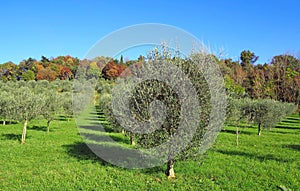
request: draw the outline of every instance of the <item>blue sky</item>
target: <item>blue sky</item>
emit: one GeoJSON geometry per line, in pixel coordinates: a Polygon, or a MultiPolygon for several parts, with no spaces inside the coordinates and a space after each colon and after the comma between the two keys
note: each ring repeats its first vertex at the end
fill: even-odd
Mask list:
{"type": "Polygon", "coordinates": [[[132,0],[122,1],[63,0],[59,1],[31,0],[0,0],[1,5],[0,18],[1,29],[0,34],[0,63],[11,61],[17,63],[26,58],[31,57],[39,59],[43,55],[47,57],[55,57],[61,55],[70,55],[83,58],[87,52],[95,43],[106,35],[114,31],[127,26],[144,23],[159,23],[173,25],[189,32],[205,43],[212,50],[216,52],[221,49],[225,49],[225,55],[236,60],[242,50],[249,49],[260,57],[258,63],[269,62],[274,55],[287,53],[297,54],[300,50],[300,23],[299,10],[300,4],[298,0],[277,1],[247,0],[242,1],[236,0],[199,0],[171,1],[167,0],[137,1],[132,0]]]}

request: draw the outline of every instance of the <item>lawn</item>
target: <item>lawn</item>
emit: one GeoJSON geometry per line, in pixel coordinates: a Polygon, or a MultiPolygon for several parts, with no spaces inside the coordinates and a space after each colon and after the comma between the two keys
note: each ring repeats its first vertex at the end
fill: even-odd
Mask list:
{"type": "MultiPolygon", "coordinates": [[[[107,191],[114,190],[214,190],[284,190],[284,187],[293,190],[300,190],[300,118],[296,114],[286,118],[274,128],[269,131],[264,130],[259,138],[256,134],[257,128],[250,126],[240,128],[239,147],[235,143],[235,127],[228,125],[222,130],[213,146],[206,154],[195,161],[180,161],[175,164],[176,179],[168,180],[164,174],[165,166],[141,170],[129,170],[111,165],[98,158],[88,149],[80,135],[74,120],[69,121],[61,120],[52,122],[50,133],[46,133],[46,121],[38,120],[30,122],[28,129],[26,144],[21,145],[19,140],[22,132],[22,124],[9,124],[5,126],[0,125],[0,190],[10,191],[17,190],[103,190],[107,191]]],[[[111,132],[106,135],[114,137],[125,145],[129,142],[127,137],[117,133],[111,132]]]]}

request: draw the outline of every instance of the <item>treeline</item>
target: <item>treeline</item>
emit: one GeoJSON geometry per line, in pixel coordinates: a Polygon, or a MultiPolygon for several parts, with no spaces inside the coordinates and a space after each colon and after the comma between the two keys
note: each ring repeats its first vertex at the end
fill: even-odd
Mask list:
{"type": "MultiPolygon", "coordinates": [[[[231,96],[236,98],[247,97],[254,99],[272,99],[285,102],[291,102],[300,105],[300,60],[292,55],[275,55],[270,63],[259,64],[259,57],[249,50],[245,50],[240,55],[240,59],[236,61],[229,59],[218,59],[215,55],[214,57],[219,65],[225,80],[226,89],[231,96]]],[[[108,57],[98,57],[92,60],[82,60],[69,56],[61,56],[54,58],[47,58],[43,56],[40,60],[29,58],[20,62],[18,65],[11,62],[0,64],[0,80],[5,81],[17,81],[22,80],[26,81],[35,80],[42,80],[53,81],[58,79],[63,80],[73,80],[78,73],[83,74],[87,79],[98,78],[113,80],[122,75],[129,75],[130,71],[126,70],[130,65],[142,63],[144,57],[140,56],[137,60],[124,61],[122,56],[119,60],[108,57]]]]}
{"type": "Polygon", "coordinates": [[[11,81],[15,81],[46,80],[50,82],[58,79],[61,80],[72,80],[78,75],[84,75],[88,79],[97,78],[102,77],[108,79],[114,79],[120,75],[127,67],[127,65],[117,60],[107,57],[98,57],[92,60],[88,60],[86,59],[82,60],[69,56],[61,56],[54,58],[49,59],[43,56],[42,56],[41,60],[38,60],[31,58],[26,59],[17,64],[11,62],[7,62],[0,65],[0,80],[4,82],[11,81]]]}
{"type": "Polygon", "coordinates": [[[248,97],[254,99],[273,99],[278,101],[294,103],[299,106],[300,104],[300,60],[291,55],[282,55],[274,56],[270,64],[256,64],[258,57],[252,51],[243,51],[240,56],[240,61],[232,61],[231,59],[217,60],[224,76],[226,87],[231,96],[238,98],[243,97],[248,97]]]}
{"type": "Polygon", "coordinates": [[[69,79],[73,79],[79,65],[80,60],[78,58],[74,58],[70,56],[60,56],[56,58],[49,59],[43,56],[42,56],[41,60],[38,60],[31,58],[24,60],[17,64],[11,62],[7,62],[0,65],[0,74],[1,80],[5,82],[8,81],[18,81],[22,80],[26,81],[35,80],[42,80],[53,81],[57,79],[65,80],[69,79]]]}

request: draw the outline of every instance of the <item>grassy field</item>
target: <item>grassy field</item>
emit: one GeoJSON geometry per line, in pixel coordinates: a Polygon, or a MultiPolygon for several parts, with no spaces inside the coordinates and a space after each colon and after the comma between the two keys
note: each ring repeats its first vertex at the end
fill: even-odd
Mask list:
{"type": "MultiPolygon", "coordinates": [[[[100,160],[91,152],[87,148],[78,132],[74,119],[69,122],[63,120],[52,122],[50,133],[46,133],[46,121],[33,121],[29,124],[27,141],[25,145],[19,144],[22,131],[22,124],[0,125],[0,190],[10,191],[17,190],[103,190],[107,191],[114,190],[213,190],[282,190],[286,188],[293,190],[300,190],[300,119],[296,114],[288,117],[270,131],[263,131],[262,136],[257,136],[255,127],[240,128],[239,146],[235,146],[235,127],[229,125],[224,128],[212,148],[202,157],[195,161],[182,161],[175,164],[176,179],[168,180],[164,174],[165,166],[142,170],[129,170],[113,166],[100,160]]],[[[115,137],[119,137],[121,142],[128,143],[128,138],[116,133],[110,133],[115,137]]]]}

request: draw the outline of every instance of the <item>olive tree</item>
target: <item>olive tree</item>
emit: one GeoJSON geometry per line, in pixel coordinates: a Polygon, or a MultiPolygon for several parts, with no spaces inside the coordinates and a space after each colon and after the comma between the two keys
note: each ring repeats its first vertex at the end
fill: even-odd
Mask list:
{"type": "Polygon", "coordinates": [[[106,93],[111,94],[111,91],[114,85],[114,82],[109,80],[106,80],[102,78],[99,78],[96,85],[95,89],[98,93],[98,94],[102,95],[100,94],[104,94],[106,93]]]}
{"type": "Polygon", "coordinates": [[[3,121],[3,125],[5,125],[7,120],[12,120],[14,115],[13,111],[14,112],[15,110],[13,109],[15,105],[15,102],[14,95],[9,92],[3,91],[1,91],[0,94],[0,119],[1,117],[3,121]]]}
{"type": "Polygon", "coordinates": [[[73,88],[72,97],[71,102],[72,100],[72,105],[73,111],[75,115],[78,115],[83,111],[89,107],[93,105],[95,105],[96,99],[95,92],[96,94],[95,87],[95,83],[96,85],[95,79],[85,80],[87,79],[78,78],[80,79],[76,79],[73,83],[73,88]]]}
{"type": "Polygon", "coordinates": [[[241,106],[240,110],[242,117],[252,123],[257,124],[258,128],[257,134],[260,136],[263,127],[268,128],[270,128],[269,129],[273,127],[285,117],[291,114],[296,111],[296,107],[294,104],[281,102],[273,100],[268,99],[254,100],[246,99],[247,101],[246,102],[244,98],[240,100],[244,100],[244,102],[241,106]]]}
{"type": "Polygon", "coordinates": [[[67,92],[60,94],[61,103],[63,115],[67,118],[68,122],[69,121],[71,117],[72,119],[73,112],[72,97],[72,93],[70,92],[67,92]]]}
{"type": "Polygon", "coordinates": [[[21,143],[24,144],[25,142],[28,122],[33,119],[40,115],[41,115],[43,106],[44,106],[44,100],[42,94],[36,94],[32,92],[32,90],[27,87],[19,87],[21,88],[15,90],[15,92],[13,92],[15,96],[15,105],[14,109],[15,111],[15,115],[14,117],[18,120],[23,122],[23,129],[21,143]]]}
{"type": "Polygon", "coordinates": [[[123,135],[128,136],[129,136],[131,145],[136,145],[136,143],[135,134],[131,132],[126,131],[119,123],[114,114],[111,106],[112,104],[112,94],[110,93],[104,93],[100,95],[99,102],[99,106],[101,110],[104,114],[105,118],[109,123],[111,128],[116,132],[121,132],[123,135]]]}
{"type": "Polygon", "coordinates": [[[104,114],[106,119],[110,124],[110,125],[115,132],[119,132],[121,131],[121,127],[114,115],[111,107],[112,95],[108,93],[104,93],[100,95],[99,104],[99,106],[101,110],[104,114]]]}
{"type": "Polygon", "coordinates": [[[231,122],[232,123],[236,126],[236,144],[238,147],[239,141],[239,130],[240,122],[243,118],[244,117],[243,113],[241,109],[243,106],[244,105],[248,103],[246,102],[250,100],[248,99],[234,99],[230,97],[229,97],[227,101],[227,120],[231,122]]]}
{"type": "Polygon", "coordinates": [[[44,106],[42,109],[41,113],[43,116],[47,121],[47,131],[49,134],[50,128],[50,123],[56,118],[59,113],[61,109],[62,105],[61,100],[62,102],[61,97],[57,91],[51,89],[42,93],[44,100],[44,106]]]}
{"type": "MultiPolygon", "coordinates": [[[[144,62],[140,68],[136,67],[131,69],[132,77],[118,79],[116,83],[116,87],[113,91],[112,97],[113,117],[117,118],[118,123],[123,127],[127,127],[127,129],[133,136],[138,138],[137,143],[139,147],[147,149],[160,147],[164,149],[157,151],[157,156],[162,155],[167,155],[167,164],[166,175],[170,178],[175,177],[174,166],[176,160],[191,158],[198,156],[199,150],[215,137],[213,136],[205,136],[208,134],[214,134],[215,130],[211,127],[221,125],[224,120],[212,114],[211,91],[219,91],[220,95],[225,97],[222,90],[218,90],[221,86],[216,85],[214,90],[211,90],[207,81],[207,74],[214,75],[219,75],[208,70],[204,71],[195,63],[199,62],[205,66],[214,63],[214,59],[210,56],[203,53],[193,55],[187,60],[176,57],[171,57],[165,49],[161,51],[155,51],[153,55],[149,60],[144,62]],[[150,78],[147,74],[151,74],[150,78]],[[206,76],[203,75],[206,71],[206,76]],[[194,125],[197,128],[193,129],[194,125]]],[[[220,105],[221,110],[226,108],[221,103],[213,102],[220,105]]]]}

